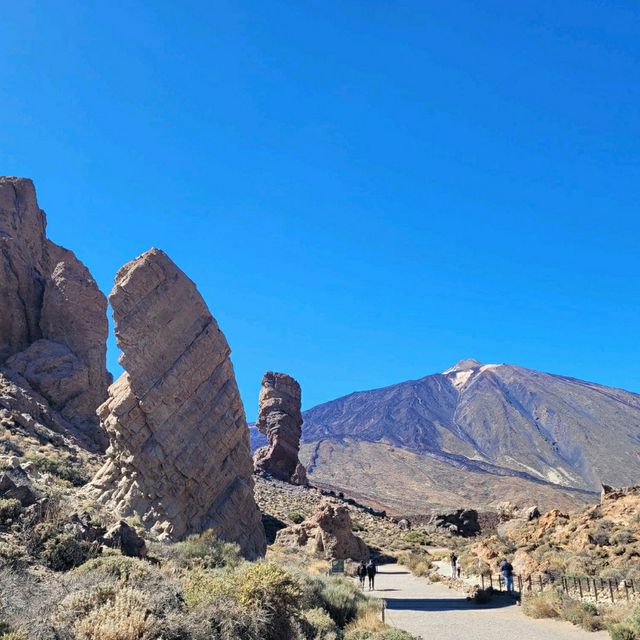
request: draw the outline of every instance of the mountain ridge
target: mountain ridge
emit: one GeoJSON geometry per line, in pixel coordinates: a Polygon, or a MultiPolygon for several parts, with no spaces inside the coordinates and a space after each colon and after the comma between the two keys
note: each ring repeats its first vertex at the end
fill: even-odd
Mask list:
{"type": "MultiPolygon", "coordinates": [[[[473,359],[465,359],[443,372],[367,391],[358,391],[317,406],[304,412],[303,459],[310,466],[310,479],[328,485],[333,483],[348,490],[348,469],[339,470],[331,459],[317,453],[326,451],[318,444],[329,441],[335,446],[347,448],[354,460],[342,460],[341,465],[364,466],[354,442],[386,445],[412,452],[423,459],[415,464],[424,467],[425,474],[436,461],[450,468],[452,484],[456,483],[456,468],[472,474],[484,474],[490,479],[515,477],[528,484],[533,500],[539,495],[552,505],[554,496],[564,494],[569,502],[592,501],[602,482],[615,485],[631,484],[640,478],[640,395],[572,377],[546,373],[511,364],[483,364],[473,359]],[[543,485],[553,488],[551,495],[539,489],[543,485]]],[[[380,503],[381,491],[369,473],[362,473],[353,490],[380,503]]],[[[448,491],[451,504],[466,502],[469,491],[448,491]]],[[[383,458],[376,464],[386,466],[382,449],[367,447],[367,455],[383,458]]],[[[394,508],[400,509],[402,500],[394,499],[394,508]]],[[[418,489],[428,503],[428,492],[418,489]]]]}

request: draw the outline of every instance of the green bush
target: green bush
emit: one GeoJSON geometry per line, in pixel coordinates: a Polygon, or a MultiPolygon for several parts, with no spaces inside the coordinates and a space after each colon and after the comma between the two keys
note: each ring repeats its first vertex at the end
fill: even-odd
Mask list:
{"type": "Polygon", "coordinates": [[[358,590],[352,582],[339,578],[332,578],[323,582],[320,594],[322,606],[328,613],[337,625],[342,628],[350,622],[357,616],[360,606],[366,599],[364,595],[358,590]]]}
{"type": "Polygon", "coordinates": [[[82,564],[95,555],[97,551],[86,541],[78,540],[71,534],[62,533],[50,538],[44,543],[44,547],[40,556],[45,565],[55,571],[66,571],[82,564]]]}
{"type": "Polygon", "coordinates": [[[59,456],[53,456],[49,457],[35,454],[33,455],[27,455],[26,459],[34,464],[39,471],[49,473],[72,484],[74,486],[84,486],[90,479],[90,474],[84,469],[74,465],[66,458],[59,456]]]}
{"type": "Polygon", "coordinates": [[[209,530],[197,535],[190,536],[185,540],[174,545],[174,549],[184,564],[194,564],[204,568],[235,567],[241,563],[240,549],[237,544],[225,542],[216,538],[213,532],[209,530]]]}
{"type": "Polygon", "coordinates": [[[326,611],[321,608],[314,608],[304,612],[303,616],[305,631],[305,635],[311,640],[335,640],[338,636],[338,628],[334,621],[326,611]]]}
{"type": "Polygon", "coordinates": [[[415,545],[428,545],[430,541],[428,536],[424,532],[418,531],[409,531],[404,535],[404,539],[408,544],[415,545]]]}
{"type": "Polygon", "coordinates": [[[75,574],[80,575],[89,574],[118,580],[125,583],[132,583],[137,584],[149,580],[152,576],[153,571],[149,563],[141,559],[119,555],[106,555],[102,557],[97,557],[89,559],[75,570],[75,574]]]}
{"type": "Polygon", "coordinates": [[[294,524],[300,524],[307,518],[302,513],[295,511],[288,513],[287,518],[294,524]]]}
{"type": "Polygon", "coordinates": [[[612,625],[609,629],[609,633],[612,639],[613,640],[638,640],[639,636],[636,633],[632,626],[626,623],[620,623],[612,625]]]}
{"type": "Polygon", "coordinates": [[[15,499],[0,499],[0,525],[5,525],[19,517],[22,512],[22,506],[19,500],[15,499]]]}

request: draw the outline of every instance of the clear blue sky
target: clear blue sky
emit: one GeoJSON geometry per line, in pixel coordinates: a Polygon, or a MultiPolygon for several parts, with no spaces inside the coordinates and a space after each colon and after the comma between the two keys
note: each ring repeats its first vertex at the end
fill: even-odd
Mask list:
{"type": "MultiPolygon", "coordinates": [[[[152,246],[161,247],[194,279],[231,343],[234,362],[249,418],[255,415],[260,376],[267,368],[291,373],[302,382],[305,407],[355,390],[372,388],[443,370],[461,358],[513,363],[640,391],[640,6],[637,1],[341,1],[117,2],[29,0],[4,4],[0,24],[0,172],[34,178],[53,239],[73,249],[85,261],[106,293],[120,265],[152,246]]],[[[115,371],[117,351],[110,345],[110,368],[115,371]]]]}

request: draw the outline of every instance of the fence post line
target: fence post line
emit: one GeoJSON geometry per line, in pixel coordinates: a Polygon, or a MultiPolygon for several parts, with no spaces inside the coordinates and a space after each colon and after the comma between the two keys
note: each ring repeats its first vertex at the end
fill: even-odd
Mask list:
{"type": "Polygon", "coordinates": [[[608,580],[610,595],[612,603],[614,603],[614,597],[612,583],[611,579],[608,579],[608,580]]]}

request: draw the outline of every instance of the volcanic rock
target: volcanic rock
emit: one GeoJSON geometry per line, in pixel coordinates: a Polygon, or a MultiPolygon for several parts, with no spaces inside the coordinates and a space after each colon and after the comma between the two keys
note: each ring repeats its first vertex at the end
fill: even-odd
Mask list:
{"type": "Polygon", "coordinates": [[[254,470],[264,472],[277,479],[302,485],[308,484],[305,470],[298,458],[303,419],[301,413],[301,389],[299,383],[289,375],[282,373],[267,372],[263,377],[259,398],[259,413],[256,426],[268,439],[268,445],[257,450],[254,457],[254,470]]]}
{"type": "Polygon", "coordinates": [[[449,513],[435,514],[431,520],[430,526],[457,536],[466,537],[476,536],[480,531],[480,527],[478,519],[478,512],[473,509],[462,509],[449,513]]]}
{"type": "Polygon", "coordinates": [[[118,524],[114,525],[104,536],[103,541],[106,546],[120,550],[123,555],[133,557],[145,557],[147,552],[145,540],[129,525],[122,519],[118,524]]]}
{"type": "Polygon", "coordinates": [[[265,535],[253,494],[252,466],[247,425],[231,362],[228,343],[195,286],[161,250],[152,249],[121,268],[109,298],[114,314],[116,337],[122,353],[120,361],[126,371],[109,389],[109,399],[98,410],[109,437],[108,461],[95,477],[89,491],[123,517],[138,514],[147,529],[160,538],[179,539],[211,528],[220,539],[237,542],[246,556],[255,557],[265,552],[265,535]]]}
{"type": "Polygon", "coordinates": [[[43,401],[44,410],[57,412],[98,447],[105,442],[98,429],[97,408],[106,397],[110,378],[106,368],[106,341],[108,329],[106,314],[106,300],[85,266],[69,251],[46,239],[46,216],[38,207],[34,186],[28,179],[0,177],[0,330],[0,366],[4,366],[3,375],[24,389],[29,396],[33,390],[43,401]]]}
{"type": "Polygon", "coordinates": [[[362,539],[353,534],[351,517],[347,507],[327,501],[322,504],[314,515],[300,524],[281,529],[276,536],[276,544],[281,544],[288,547],[301,547],[321,555],[327,559],[352,559],[357,561],[369,558],[369,549],[362,539]]]}

